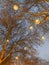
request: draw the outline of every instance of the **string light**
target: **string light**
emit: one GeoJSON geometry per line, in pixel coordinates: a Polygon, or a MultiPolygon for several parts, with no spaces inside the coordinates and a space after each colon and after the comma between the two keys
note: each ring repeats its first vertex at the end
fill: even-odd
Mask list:
{"type": "Polygon", "coordinates": [[[9,43],[9,40],[7,38],[6,42],[9,43]]]}
{"type": "Polygon", "coordinates": [[[43,40],[45,40],[45,37],[43,36],[40,38],[43,40]]]}
{"type": "Polygon", "coordinates": [[[24,50],[27,50],[27,47],[24,47],[24,50]]]}
{"type": "Polygon", "coordinates": [[[38,19],[36,20],[35,21],[36,24],[40,24],[40,20],[38,19]]]}
{"type": "Polygon", "coordinates": [[[17,55],[16,58],[17,61],[19,59],[17,55]]]}
{"type": "Polygon", "coordinates": [[[32,30],[33,28],[33,26],[30,26],[29,29],[32,30]]]}
{"type": "Polygon", "coordinates": [[[18,8],[19,8],[17,4],[16,3],[13,7],[14,10],[18,10],[18,8]]]}

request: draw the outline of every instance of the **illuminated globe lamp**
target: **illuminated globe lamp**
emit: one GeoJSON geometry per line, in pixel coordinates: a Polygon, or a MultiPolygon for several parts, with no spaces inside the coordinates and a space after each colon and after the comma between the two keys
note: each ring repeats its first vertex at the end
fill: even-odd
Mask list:
{"type": "Polygon", "coordinates": [[[25,52],[27,49],[27,47],[24,47],[25,52]]]}
{"type": "Polygon", "coordinates": [[[40,38],[43,40],[45,40],[45,37],[43,36],[40,38]]]}
{"type": "Polygon", "coordinates": [[[16,12],[19,8],[18,4],[14,4],[13,7],[13,8],[16,12]]]}
{"type": "Polygon", "coordinates": [[[33,26],[30,26],[29,29],[32,30],[33,28],[33,26]]]}
{"type": "Polygon", "coordinates": [[[40,23],[41,23],[39,19],[36,19],[35,22],[38,26],[40,23]]]}
{"type": "Polygon", "coordinates": [[[6,42],[9,43],[9,40],[7,38],[6,42]]]}
{"type": "Polygon", "coordinates": [[[16,60],[20,59],[18,58],[20,57],[16,56],[16,60]]]}

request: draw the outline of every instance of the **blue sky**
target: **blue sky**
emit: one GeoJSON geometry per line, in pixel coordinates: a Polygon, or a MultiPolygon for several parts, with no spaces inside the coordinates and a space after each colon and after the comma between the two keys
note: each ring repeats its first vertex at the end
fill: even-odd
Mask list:
{"type": "Polygon", "coordinates": [[[38,57],[44,60],[49,61],[49,34],[47,34],[49,33],[45,34],[45,40],[43,42],[45,43],[41,46],[35,47],[37,51],[39,54],[37,54],[37,58],[38,57]]]}

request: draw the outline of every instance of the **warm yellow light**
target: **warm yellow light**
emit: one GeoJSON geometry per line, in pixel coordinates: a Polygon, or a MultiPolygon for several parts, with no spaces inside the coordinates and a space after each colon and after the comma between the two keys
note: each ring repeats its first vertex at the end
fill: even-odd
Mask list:
{"type": "Polygon", "coordinates": [[[44,40],[45,40],[45,37],[43,35],[41,39],[44,40]]]}
{"type": "Polygon", "coordinates": [[[24,50],[27,50],[27,47],[24,47],[24,50]]]}
{"type": "Polygon", "coordinates": [[[19,6],[18,8],[18,5],[14,5],[13,8],[14,10],[18,10],[19,6]]]}
{"type": "Polygon", "coordinates": [[[8,43],[9,41],[7,38],[6,42],[8,43]]]}
{"type": "Polygon", "coordinates": [[[17,61],[19,59],[17,55],[16,58],[17,61]]]}
{"type": "Polygon", "coordinates": [[[30,26],[29,29],[32,30],[33,28],[33,26],[30,26]]]}
{"type": "Polygon", "coordinates": [[[40,20],[38,19],[36,20],[35,21],[36,24],[40,24],[40,20]]]}

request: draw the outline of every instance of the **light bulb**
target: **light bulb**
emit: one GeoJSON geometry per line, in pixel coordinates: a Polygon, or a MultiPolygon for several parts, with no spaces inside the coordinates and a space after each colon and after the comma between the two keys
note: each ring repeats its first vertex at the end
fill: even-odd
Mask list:
{"type": "Polygon", "coordinates": [[[40,38],[43,40],[45,40],[45,37],[43,36],[40,38]]]}
{"type": "Polygon", "coordinates": [[[24,47],[24,50],[27,50],[27,47],[24,47]]]}
{"type": "Polygon", "coordinates": [[[36,24],[40,24],[40,20],[38,19],[36,20],[35,21],[36,24]]]}
{"type": "Polygon", "coordinates": [[[8,43],[9,41],[7,38],[6,42],[8,43]]]}
{"type": "Polygon", "coordinates": [[[13,7],[14,10],[18,10],[19,6],[18,8],[18,5],[15,4],[13,7]]]}
{"type": "Polygon", "coordinates": [[[33,26],[30,26],[29,29],[32,30],[33,28],[33,26]]]}
{"type": "Polygon", "coordinates": [[[17,55],[16,58],[17,61],[19,59],[17,55]]]}

